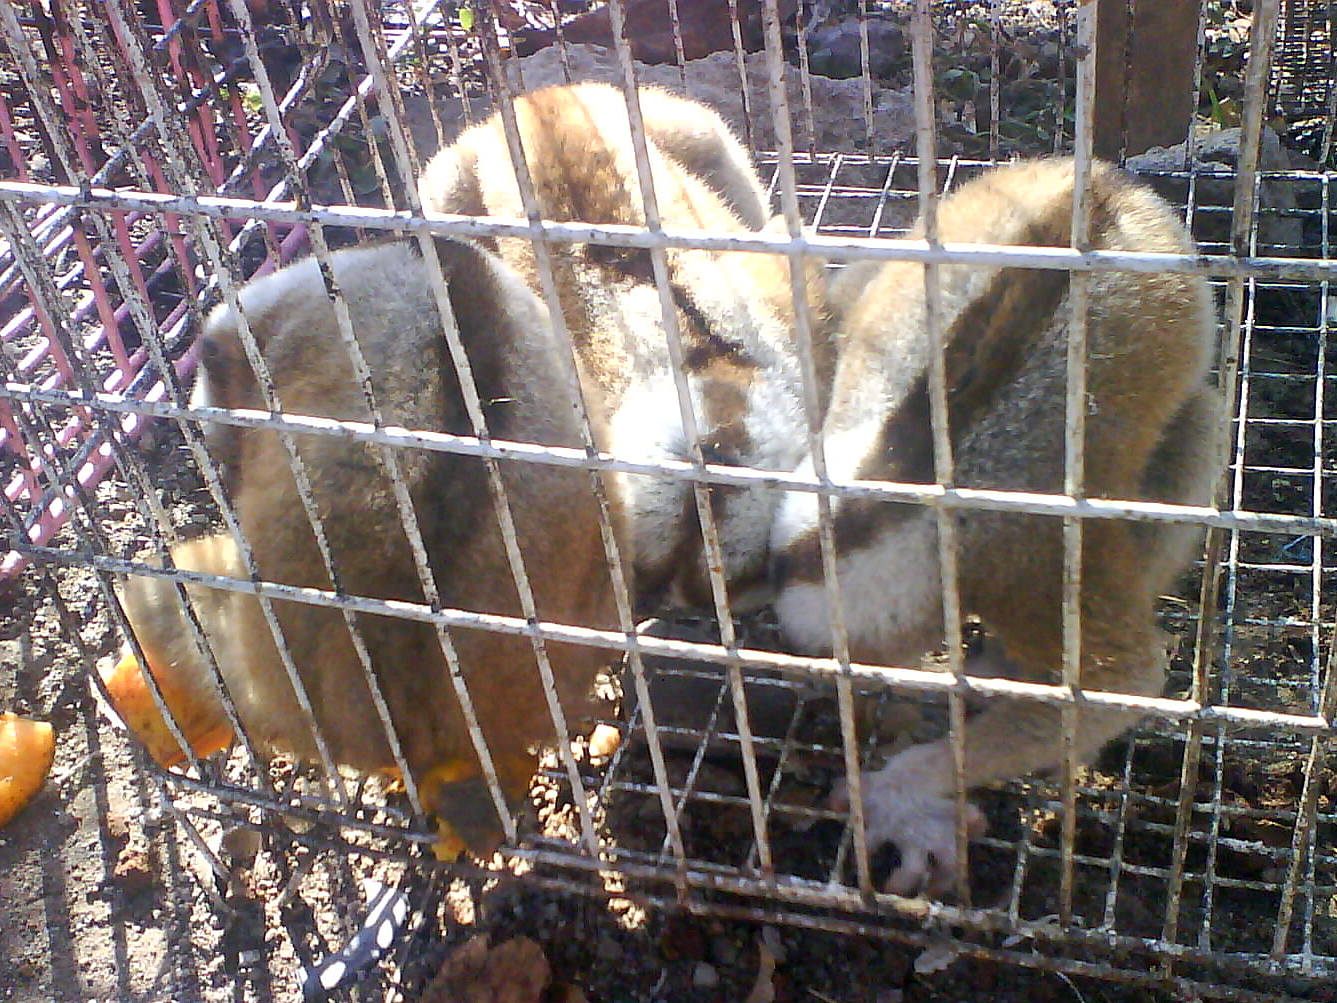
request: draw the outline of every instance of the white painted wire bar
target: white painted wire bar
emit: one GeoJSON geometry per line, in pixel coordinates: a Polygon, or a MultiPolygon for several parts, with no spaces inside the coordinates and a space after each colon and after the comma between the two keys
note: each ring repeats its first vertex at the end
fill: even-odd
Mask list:
{"type": "MultiPolygon", "coordinates": [[[[1085,496],[1086,417],[1089,409],[1087,385],[1089,293],[1089,274],[1070,272],[1068,291],[1070,315],[1067,336],[1064,442],[1064,493],[1078,499],[1085,496]]],[[[1094,140],[1095,72],[1097,53],[1096,4],[1090,3],[1078,6],[1076,32],[1076,103],[1071,235],[1072,247],[1079,252],[1088,250],[1091,242],[1091,178],[1094,140]]],[[[1070,518],[1063,521],[1062,656],[1062,680],[1081,701],[1082,636],[1083,522],[1070,518]]],[[[1075,779],[1081,765],[1077,752],[1078,702],[1062,711],[1062,862],[1059,897],[1059,918],[1065,924],[1072,920],[1076,820],[1075,779]]]]}
{"type": "MultiPolygon", "coordinates": [[[[967,792],[965,788],[965,708],[960,684],[964,677],[962,615],[958,573],[957,526],[952,512],[939,508],[936,514],[937,545],[941,579],[943,620],[948,670],[958,683],[949,693],[949,726],[955,799],[956,893],[964,901],[969,901],[968,840],[966,829],[967,792]]],[[[920,218],[926,242],[931,248],[939,244],[937,222],[938,181],[936,176],[935,115],[932,6],[929,0],[916,0],[912,30],[916,140],[918,168],[920,218]]],[[[937,263],[925,262],[923,272],[925,329],[929,359],[928,376],[934,479],[946,489],[954,486],[951,432],[948,426],[948,394],[940,280],[937,263]]]]}
{"type": "MultiPolygon", "coordinates": [[[[781,254],[797,249],[831,261],[876,260],[945,264],[1012,265],[1016,267],[1081,271],[1163,272],[1283,280],[1330,281],[1337,277],[1337,266],[1329,260],[1251,255],[1187,255],[1125,251],[1075,251],[1071,248],[1005,247],[979,243],[930,245],[924,240],[835,238],[819,234],[783,239],[755,233],[722,234],[666,228],[656,231],[626,226],[559,223],[545,220],[537,224],[497,217],[435,214],[429,219],[404,212],[371,208],[313,205],[307,208],[242,199],[153,193],[0,181],[0,200],[56,202],[87,207],[189,214],[222,219],[256,218],[274,222],[310,223],[447,236],[540,236],[549,240],[651,249],[675,247],[781,254]]],[[[1304,180],[1306,174],[1293,172],[1284,177],[1304,180]]],[[[908,156],[897,161],[910,166],[918,162],[908,156]]],[[[845,157],[846,165],[858,165],[860,159],[845,157]]],[[[1199,176],[1234,177],[1225,174],[1199,176]]]]}
{"type": "MultiPolygon", "coordinates": [[[[849,678],[850,650],[837,572],[837,556],[830,497],[825,491],[817,494],[818,528],[827,614],[831,628],[833,656],[841,671],[836,681],[844,768],[850,805],[850,820],[858,885],[863,895],[870,899],[874,891],[866,837],[859,742],[854,721],[853,694],[849,678]]],[[[777,171],[783,215],[791,238],[798,242],[803,236],[793,165],[794,150],[779,35],[779,16],[772,0],[764,8],[767,60],[778,157],[777,171]]],[[[829,485],[822,431],[811,315],[806,282],[807,262],[801,253],[792,253],[789,259],[790,286],[795,313],[795,335],[801,362],[809,454],[817,480],[829,485]]],[[[862,54],[866,80],[867,66],[866,28],[861,19],[862,54]]]]}

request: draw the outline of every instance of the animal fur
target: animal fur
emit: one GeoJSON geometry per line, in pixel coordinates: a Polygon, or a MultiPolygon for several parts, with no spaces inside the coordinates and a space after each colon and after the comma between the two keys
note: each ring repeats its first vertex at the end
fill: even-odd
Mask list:
{"type": "MultiPolygon", "coordinates": [[[[578,446],[580,440],[547,311],[505,265],[480,247],[442,239],[435,243],[457,323],[493,436],[559,446],[578,446]]],[[[418,245],[390,243],[334,252],[331,259],[386,422],[414,429],[472,434],[418,245]]],[[[503,475],[539,615],[544,619],[608,629],[617,622],[590,477],[586,471],[523,463],[502,463],[503,475]]],[[[306,434],[295,439],[331,549],[339,590],[360,596],[423,603],[424,595],[387,476],[372,445],[306,434]]],[[[481,460],[449,453],[402,449],[398,455],[443,604],[493,614],[522,615],[481,460]]],[[[307,259],[243,287],[240,303],[286,410],[306,415],[365,421],[371,416],[347,355],[315,259],[307,259]]],[[[420,781],[438,767],[454,778],[473,777],[472,792],[482,794],[475,756],[433,626],[390,616],[356,615],[409,766],[420,781]]],[[[295,586],[332,588],[277,432],[219,425],[209,435],[262,579],[295,586]]],[[[392,768],[394,761],[341,613],[330,608],[275,600],[277,618],[334,760],[362,770],[392,768]]],[[[246,730],[261,746],[314,759],[318,753],[257,602],[245,594],[191,587],[190,591],[246,730]]],[[[481,727],[509,797],[521,798],[536,765],[531,747],[552,737],[551,717],[528,639],[459,628],[451,632],[481,727]]],[[[193,690],[196,701],[216,701],[212,681],[184,623],[173,585],[158,579],[131,578],[125,588],[125,606],[153,671],[193,690]]],[[[224,305],[213,312],[204,332],[195,404],[240,408],[265,408],[243,350],[236,315],[224,305]]],[[[548,644],[559,695],[571,720],[585,712],[593,677],[608,657],[595,648],[548,644]]],[[[448,790],[435,802],[474,850],[487,851],[498,841],[501,827],[487,798],[450,799],[448,790]]],[[[181,545],[172,555],[180,567],[246,578],[234,541],[225,535],[181,545]]]]}
{"type": "MultiPolygon", "coordinates": [[[[702,448],[707,462],[791,471],[805,452],[806,430],[799,370],[793,342],[789,265],[777,255],[670,248],[666,253],[669,281],[702,448]]],[[[608,448],[618,457],[639,460],[691,460],[692,450],[682,424],[661,307],[648,250],[555,242],[548,245],[564,320],[587,374],[586,392],[612,415],[608,448]]],[[[623,95],[605,84],[584,84],[536,91],[516,98],[515,113],[528,167],[545,220],[645,226],[645,216],[623,95]]],[[[764,195],[744,151],[717,116],[703,106],[651,89],[640,91],[652,177],[661,219],[666,227],[736,233],[760,226],[766,216],[764,195]]],[[[616,484],[629,514],[636,585],[644,607],[664,597],[675,603],[709,607],[711,599],[693,493],[688,483],[620,475],[616,484]]],[[[466,131],[428,164],[419,185],[424,207],[443,212],[521,218],[525,215],[500,118],[496,116],[466,131]]],[[[713,489],[711,493],[731,598],[742,605],[766,590],[767,544],[777,494],[767,489],[713,489]]],[[[534,248],[528,239],[502,238],[491,245],[537,291],[541,284],[534,248]]],[[[808,286],[814,311],[821,316],[820,266],[813,265],[808,286]]],[[[819,368],[829,378],[829,358],[819,344],[819,368]]]]}
{"type": "MultiPolygon", "coordinates": [[[[1088,497],[1207,504],[1221,468],[1221,416],[1217,393],[1206,381],[1214,334],[1213,304],[1203,277],[1110,271],[1090,274],[1085,484],[1088,497]]],[[[964,487],[1062,493],[1069,277],[1066,271],[950,265],[939,269],[955,484],[964,487]]],[[[867,263],[846,268],[832,301],[850,304],[838,321],[840,356],[823,436],[832,477],[934,483],[923,267],[912,263],[867,263]]],[[[832,499],[840,588],[853,658],[868,662],[912,665],[942,642],[944,630],[936,516],[930,508],[857,499],[832,499]]],[[[1083,523],[1081,684],[1090,689],[1159,696],[1163,683],[1164,646],[1154,626],[1154,604],[1189,562],[1200,535],[1181,525],[1097,519],[1083,523]]],[[[1003,652],[992,669],[1036,681],[1057,682],[1062,653],[1061,598],[1063,549],[1061,519],[967,509],[957,519],[961,612],[978,615],[1003,652]]],[[[887,887],[902,893],[943,891],[955,872],[952,758],[946,740],[910,748],[862,777],[869,844],[897,843],[903,860],[887,887]]],[[[1074,164],[1065,158],[1003,166],[962,187],[940,204],[939,224],[942,241],[1066,247],[1070,241],[1074,164]]],[[[818,539],[815,495],[791,493],[780,506],[773,535],[781,629],[790,644],[805,652],[828,652],[831,642],[818,539]]],[[[1030,702],[995,701],[966,725],[965,781],[971,787],[1057,765],[1061,747],[1059,709],[1030,702]]],[[[1168,205],[1123,173],[1100,163],[1092,176],[1092,246],[1097,249],[1192,253],[1192,242],[1168,205]]],[[[1083,711],[1078,752],[1087,757],[1131,724],[1134,715],[1083,711]]]]}

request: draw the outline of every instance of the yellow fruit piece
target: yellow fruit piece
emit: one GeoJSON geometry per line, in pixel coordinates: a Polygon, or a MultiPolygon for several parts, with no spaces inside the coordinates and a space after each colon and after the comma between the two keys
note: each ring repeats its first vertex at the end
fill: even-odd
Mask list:
{"type": "MultiPolygon", "coordinates": [[[[129,730],[143,743],[155,762],[164,767],[177,766],[186,759],[160,711],[132,653],[127,652],[112,670],[102,675],[115,711],[129,730]]],[[[166,703],[196,755],[202,757],[228,747],[234,734],[219,705],[201,707],[166,674],[155,669],[154,674],[166,703]]]]}
{"type": "Polygon", "coordinates": [[[54,754],[54,734],[50,724],[21,718],[11,713],[0,714],[0,826],[7,824],[27,803],[41,787],[52,765],[54,754]]]}
{"type": "MultiPolygon", "coordinates": [[[[428,771],[420,783],[425,792],[424,797],[429,802],[434,801],[432,792],[439,787],[459,782],[478,775],[478,767],[473,761],[460,758],[452,758],[428,771]]],[[[429,811],[435,811],[438,806],[434,803],[429,803],[424,806],[429,811]]]]}
{"type": "Polygon", "coordinates": [[[431,849],[436,860],[446,863],[452,863],[457,860],[466,849],[466,845],[463,839],[457,834],[448,822],[437,819],[437,841],[432,844],[431,849]]]}
{"type": "MultiPolygon", "coordinates": [[[[475,773],[476,769],[471,762],[461,759],[451,759],[444,764],[433,768],[422,778],[420,789],[423,793],[425,812],[434,813],[439,807],[435,793],[439,791],[441,785],[464,779],[475,773]]],[[[446,820],[436,819],[438,839],[430,847],[437,861],[452,863],[466,850],[466,843],[446,820]]],[[[390,778],[389,790],[402,792],[405,786],[398,767],[387,767],[378,772],[390,778]]]]}

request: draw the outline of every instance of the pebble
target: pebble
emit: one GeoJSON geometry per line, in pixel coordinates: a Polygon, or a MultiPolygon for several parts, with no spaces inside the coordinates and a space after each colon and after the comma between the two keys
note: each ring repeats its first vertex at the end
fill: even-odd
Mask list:
{"type": "Polygon", "coordinates": [[[615,961],[623,958],[623,949],[616,939],[605,933],[599,940],[596,950],[597,957],[605,961],[615,961]]]}
{"type": "MultiPolygon", "coordinates": [[[[861,75],[863,69],[861,33],[857,20],[838,24],[815,27],[807,33],[810,64],[814,73],[835,78],[847,78],[861,75]]],[[[875,77],[882,78],[891,77],[905,53],[905,39],[900,27],[872,18],[867,23],[869,42],[870,73],[875,77]]]]}
{"type": "Polygon", "coordinates": [[[707,989],[717,987],[720,981],[719,975],[715,968],[703,961],[697,963],[693,971],[693,987],[703,989],[707,989]]]}
{"type": "Polygon", "coordinates": [[[604,759],[610,757],[620,745],[622,736],[620,730],[613,726],[601,723],[594,728],[589,741],[589,753],[592,759],[604,759]]]}
{"type": "Polygon", "coordinates": [[[122,849],[118,856],[113,872],[113,878],[124,894],[132,896],[142,893],[153,887],[155,879],[149,856],[147,845],[140,842],[132,842],[122,849]]]}
{"type": "Polygon", "coordinates": [[[705,951],[705,939],[698,921],[688,916],[673,916],[666,924],[660,940],[660,949],[667,960],[699,961],[703,958],[705,951]]]}
{"type": "Polygon", "coordinates": [[[261,837],[259,831],[248,826],[237,826],[225,832],[221,840],[221,847],[228,862],[235,866],[248,867],[253,863],[261,848],[261,837]]]}
{"type": "Polygon", "coordinates": [[[736,964],[739,958],[740,950],[738,943],[732,938],[724,934],[716,934],[711,941],[711,954],[715,961],[726,967],[736,964]]]}

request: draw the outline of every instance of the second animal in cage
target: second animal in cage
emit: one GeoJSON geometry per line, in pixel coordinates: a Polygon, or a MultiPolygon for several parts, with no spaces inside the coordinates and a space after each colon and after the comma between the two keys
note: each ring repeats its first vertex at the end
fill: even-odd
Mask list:
{"type": "MultiPolygon", "coordinates": [[[[432,243],[492,437],[577,447],[583,435],[564,375],[575,365],[597,446],[624,460],[713,462],[774,471],[810,470],[805,390],[822,402],[822,444],[832,478],[935,482],[922,265],[855,263],[832,279],[815,263],[801,281],[811,306],[818,387],[803,387],[787,256],[687,248],[664,250],[501,238],[432,243]],[[678,360],[690,408],[681,407],[678,360]]],[[[483,462],[443,452],[398,451],[398,479],[373,444],[302,435],[218,425],[208,439],[225,472],[251,557],[229,538],[181,546],[172,557],[182,567],[389,600],[430,601],[422,573],[448,608],[524,615],[483,462]],[[318,536],[288,464],[294,453],[309,485],[318,536]]],[[[441,639],[429,624],[358,612],[362,651],[334,609],[274,599],[272,620],[254,596],[189,587],[242,723],[264,745],[319,759],[312,723],[335,762],[375,770],[396,762],[362,665],[369,660],[403,757],[468,844],[487,850],[499,837],[441,639]],[[311,714],[290,682],[289,654],[311,714]]],[[[1205,281],[1192,277],[1103,271],[1090,276],[1086,489],[1092,497],[1206,504],[1220,464],[1220,413],[1206,374],[1215,325],[1205,281]]],[[[1061,492],[1069,279],[1066,271],[953,266],[940,269],[950,437],[958,486],[1061,492]]],[[[741,608],[773,602],[790,649],[824,655],[832,646],[813,493],[714,486],[702,521],[689,481],[619,473],[608,478],[609,515],[641,609],[665,602],[712,610],[719,580],[741,608]],[[703,520],[714,525],[720,556],[715,583],[703,520]]],[[[428,211],[645,226],[642,182],[621,93],[598,84],[521,95],[513,113],[524,164],[513,164],[502,115],[467,130],[425,169],[419,191],[428,211]]],[[[304,262],[243,289],[241,312],[273,377],[278,401],[267,401],[245,355],[243,321],[228,307],[216,312],[205,335],[200,402],[366,421],[370,415],[315,262],[304,262]]],[[[334,272],[387,423],[464,434],[472,430],[432,288],[433,265],[407,244],[335,252],[334,272]]],[[[944,640],[936,515],[924,507],[836,497],[832,499],[839,590],[855,659],[912,665],[944,640]]],[[[962,612],[980,615],[993,641],[988,671],[1053,682],[1061,661],[1062,524],[1052,517],[966,510],[957,519],[962,612]]],[[[1159,694],[1165,660],[1153,605],[1191,558],[1196,535],[1176,525],[1097,520],[1084,526],[1082,686],[1136,694],[1159,694]]],[[[510,461],[500,465],[539,619],[620,630],[593,483],[583,470],[510,461]]],[[[734,234],[767,226],[766,196],[742,148],[713,111],[660,91],[640,91],[651,185],[665,226],[734,234]]],[[[942,893],[956,869],[950,748],[940,741],[911,748],[861,778],[869,838],[901,849],[891,891],[942,893]]],[[[529,640],[477,630],[452,630],[465,685],[507,796],[520,797],[534,768],[532,749],[556,730],[529,640]]],[[[944,240],[1065,247],[1071,239],[1073,162],[1057,159],[1002,167],[959,189],[939,209],[944,240]]],[[[983,784],[1056,764],[1058,710],[1036,703],[993,706],[966,725],[966,783],[983,784]]],[[[1096,166],[1091,179],[1094,248],[1191,253],[1192,245],[1166,204],[1112,167],[1096,166]]],[[[216,704],[205,660],[189,637],[174,585],[134,578],[125,593],[130,618],[154,672],[216,704]]],[[[580,718],[595,672],[611,657],[598,649],[551,643],[545,647],[568,722],[580,718]]],[[[1086,755],[1130,724],[1129,714],[1082,712],[1079,742],[1086,755]]]]}

